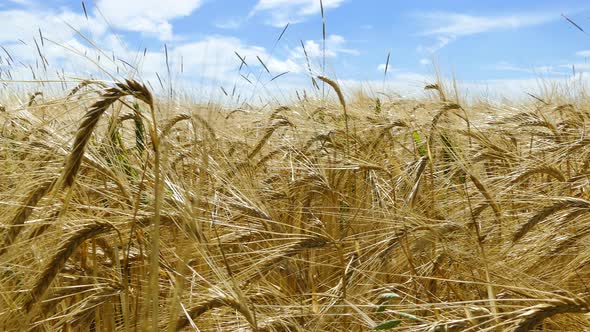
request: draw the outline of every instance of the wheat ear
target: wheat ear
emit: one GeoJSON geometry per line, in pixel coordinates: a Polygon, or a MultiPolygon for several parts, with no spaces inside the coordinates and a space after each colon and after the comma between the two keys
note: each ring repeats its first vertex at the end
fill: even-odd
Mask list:
{"type": "Polygon", "coordinates": [[[567,298],[569,299],[555,299],[550,302],[537,305],[530,308],[525,312],[517,317],[519,320],[514,329],[514,332],[525,332],[529,331],[539,324],[545,319],[558,314],[567,313],[586,313],[590,312],[590,307],[588,301],[579,298],[577,299],[567,298]]]}
{"type": "Polygon", "coordinates": [[[266,129],[264,136],[262,138],[248,155],[248,159],[250,159],[260,152],[260,151],[265,145],[268,141],[276,129],[277,129],[284,126],[289,126],[293,127],[293,124],[289,121],[285,119],[281,119],[274,121],[274,122],[270,127],[266,129]]]}
{"type": "Polygon", "coordinates": [[[96,308],[115,296],[117,296],[122,290],[122,286],[118,284],[110,285],[104,288],[95,294],[89,297],[82,301],[83,303],[79,309],[74,313],[73,312],[71,322],[74,327],[77,327],[86,320],[94,313],[96,308]]]}
{"type": "MultiPolygon", "coordinates": [[[[250,311],[245,304],[233,298],[225,295],[218,296],[203,300],[199,302],[187,311],[185,315],[180,316],[177,322],[176,327],[177,331],[181,330],[189,325],[189,316],[192,321],[210,310],[224,306],[227,306],[242,314],[251,325],[251,326],[255,326],[252,315],[251,315],[250,311]]],[[[269,293],[257,293],[248,298],[249,302],[262,299],[269,297],[269,293]]]]}
{"type": "Polygon", "coordinates": [[[55,179],[50,181],[46,181],[30,192],[26,199],[18,210],[15,216],[14,216],[9,224],[11,226],[4,237],[3,246],[0,250],[0,256],[5,253],[21,231],[27,219],[33,211],[33,209],[41,199],[51,188],[55,183],[55,179]]]}
{"type": "Polygon", "coordinates": [[[78,247],[86,240],[97,235],[104,233],[112,227],[104,223],[88,224],[75,233],[60,246],[45,267],[35,282],[29,294],[29,297],[23,307],[26,313],[31,311],[36,303],[41,299],[59,272],[65,265],[66,262],[78,247]]]}
{"type": "Polygon", "coordinates": [[[559,199],[557,203],[545,208],[531,218],[525,223],[520,226],[517,231],[513,236],[512,242],[516,242],[524,236],[536,225],[541,222],[549,216],[561,210],[568,208],[573,208],[575,207],[585,209],[590,209],[590,202],[579,198],[566,197],[559,199]]]}
{"type": "Polygon", "coordinates": [[[529,169],[524,172],[516,177],[515,179],[511,181],[511,184],[515,184],[520,182],[535,174],[545,174],[552,177],[561,182],[567,182],[565,177],[556,167],[546,165],[542,165],[534,168],[529,169]]]}

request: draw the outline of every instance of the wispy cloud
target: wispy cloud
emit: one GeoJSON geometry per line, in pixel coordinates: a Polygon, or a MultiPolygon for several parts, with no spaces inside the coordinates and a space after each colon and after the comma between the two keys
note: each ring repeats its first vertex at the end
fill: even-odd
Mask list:
{"type": "Polygon", "coordinates": [[[231,30],[240,28],[245,21],[245,19],[237,18],[228,18],[230,19],[226,19],[218,21],[214,23],[214,26],[220,29],[226,29],[231,30]]]}
{"type": "Polygon", "coordinates": [[[495,70],[501,72],[514,72],[530,74],[535,76],[542,75],[553,75],[551,76],[568,75],[563,68],[567,68],[571,69],[570,65],[565,66],[563,65],[552,65],[530,66],[524,67],[515,65],[508,62],[504,61],[498,63],[491,68],[495,70]]]}
{"type": "Polygon", "coordinates": [[[444,35],[461,36],[477,34],[497,30],[516,29],[531,26],[539,25],[547,23],[551,21],[557,20],[561,17],[555,13],[549,14],[545,13],[531,14],[499,15],[501,16],[479,16],[455,13],[441,12],[434,12],[419,15],[425,20],[430,22],[434,22],[436,26],[423,32],[424,35],[444,35]]]}
{"type": "Polygon", "coordinates": [[[525,68],[514,65],[508,62],[500,62],[493,66],[492,66],[494,70],[504,72],[516,72],[527,73],[531,73],[534,71],[533,70],[529,68],[525,68]]]}
{"type": "MultiPolygon", "coordinates": [[[[261,13],[269,16],[265,23],[278,27],[283,27],[288,23],[292,24],[302,22],[310,16],[316,15],[320,13],[320,2],[317,0],[259,0],[255,7],[251,10],[250,15],[251,16],[261,13]]],[[[324,0],[323,3],[324,10],[337,8],[343,4],[346,0],[324,0]]]]}
{"type": "Polygon", "coordinates": [[[8,0],[8,2],[16,5],[25,6],[30,6],[34,4],[32,1],[28,0],[8,0]]]}
{"type": "Polygon", "coordinates": [[[418,46],[417,49],[418,52],[425,52],[430,54],[435,53],[439,50],[443,48],[451,42],[457,37],[454,36],[437,36],[435,42],[427,46],[421,45],[418,46]]]}
{"type": "Polygon", "coordinates": [[[515,29],[545,24],[560,19],[560,15],[553,13],[526,13],[510,15],[482,16],[448,12],[430,12],[415,15],[426,25],[430,26],[424,29],[420,34],[424,36],[435,36],[437,41],[429,46],[419,46],[418,51],[422,52],[433,53],[443,48],[450,43],[460,37],[502,30],[515,29]]]}
{"type": "Polygon", "coordinates": [[[590,57],[590,50],[584,50],[576,52],[576,55],[582,57],[590,57]]]}

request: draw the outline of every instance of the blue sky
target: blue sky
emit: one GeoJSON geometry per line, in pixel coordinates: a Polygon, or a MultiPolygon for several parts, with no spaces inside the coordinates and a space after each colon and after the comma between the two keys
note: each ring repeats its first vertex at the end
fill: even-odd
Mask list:
{"type": "MultiPolygon", "coordinates": [[[[189,89],[219,91],[221,85],[228,91],[235,86],[242,91],[251,91],[264,95],[281,94],[296,90],[312,90],[307,63],[300,44],[305,44],[313,75],[322,74],[322,24],[319,0],[174,0],[170,1],[108,0],[85,1],[88,17],[84,15],[80,1],[0,0],[0,44],[10,53],[12,60],[0,49],[2,80],[9,80],[7,70],[13,79],[30,79],[32,75],[29,65],[50,79],[56,71],[69,78],[88,75],[109,78],[99,67],[119,78],[135,74],[154,85],[159,85],[156,72],[166,86],[169,82],[189,89]],[[242,66],[234,51],[244,57],[248,66],[242,66]],[[280,41],[276,40],[288,22],[288,27],[280,41]],[[40,60],[35,40],[45,60],[40,60]],[[166,51],[170,70],[169,76],[166,64],[166,51]],[[127,64],[140,69],[137,74],[127,64]],[[261,65],[260,60],[265,63],[270,73],[261,65]]],[[[508,94],[515,90],[534,89],[540,78],[552,81],[572,79],[572,65],[581,76],[590,66],[590,36],[576,29],[560,15],[565,15],[590,31],[590,7],[579,1],[392,1],[324,0],[327,32],[325,74],[338,80],[351,89],[362,87],[393,90],[405,94],[414,93],[433,78],[433,60],[446,76],[454,75],[466,88],[478,92],[491,90],[508,94]],[[390,52],[389,72],[384,80],[384,63],[390,52]]]]}

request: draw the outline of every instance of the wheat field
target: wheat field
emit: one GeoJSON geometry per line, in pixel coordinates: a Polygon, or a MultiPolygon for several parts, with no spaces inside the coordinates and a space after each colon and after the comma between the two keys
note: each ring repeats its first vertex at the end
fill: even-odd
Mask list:
{"type": "Polygon", "coordinates": [[[426,85],[423,98],[411,99],[343,92],[337,82],[327,77],[317,77],[318,84],[324,84],[327,97],[300,96],[287,104],[270,103],[263,107],[229,107],[212,103],[202,104],[157,95],[141,82],[132,79],[113,82],[87,80],[51,96],[34,91],[28,100],[5,97],[0,110],[0,329],[8,331],[382,331],[586,331],[590,329],[590,246],[590,131],[590,101],[582,91],[573,98],[554,92],[523,102],[464,101],[441,81],[426,85]]]}

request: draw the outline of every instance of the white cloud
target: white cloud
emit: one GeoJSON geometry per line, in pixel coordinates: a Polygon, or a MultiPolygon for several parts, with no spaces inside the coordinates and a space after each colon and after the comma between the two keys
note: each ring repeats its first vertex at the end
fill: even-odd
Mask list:
{"type": "MultiPolygon", "coordinates": [[[[17,80],[44,79],[59,79],[62,72],[69,78],[80,77],[84,78],[111,79],[109,73],[120,79],[126,77],[132,70],[126,62],[139,69],[138,78],[151,82],[156,90],[159,86],[156,72],[164,80],[168,80],[164,49],[152,50],[143,53],[126,44],[125,38],[109,32],[107,24],[90,14],[87,20],[83,13],[77,14],[65,10],[42,11],[31,9],[29,10],[0,10],[0,45],[6,48],[13,60],[10,60],[4,50],[0,50],[0,67],[2,75],[1,79],[17,80]],[[48,63],[46,71],[32,38],[37,40],[41,52],[48,63]],[[80,31],[102,49],[104,53],[90,44],[77,34],[76,30],[80,31]],[[40,43],[39,27],[42,32],[45,44],[40,43]]],[[[245,58],[248,64],[241,72],[254,82],[259,78],[262,85],[268,84],[271,78],[285,72],[290,72],[271,84],[293,82],[293,77],[302,72],[304,67],[302,59],[293,58],[290,49],[280,54],[272,54],[264,47],[248,44],[236,37],[224,36],[211,36],[204,39],[189,41],[179,41],[173,46],[168,48],[171,79],[174,85],[191,83],[203,90],[214,86],[219,90],[219,84],[232,84],[237,81],[243,81],[238,70],[240,63],[234,52],[245,58]],[[266,71],[256,57],[264,61],[270,73],[266,71]],[[180,74],[181,62],[184,70],[180,74]]],[[[338,48],[338,52],[344,52],[345,39],[334,35],[330,40],[330,45],[338,48]]]]}
{"type": "Polygon", "coordinates": [[[430,60],[426,58],[423,58],[419,60],[419,63],[422,65],[427,65],[431,64],[431,60],[430,60]]]}
{"type": "Polygon", "coordinates": [[[173,28],[170,21],[176,18],[187,16],[200,7],[203,0],[170,0],[163,2],[159,0],[99,0],[97,3],[97,8],[110,24],[117,28],[132,31],[140,32],[156,36],[162,40],[169,40],[173,38],[173,28]]]}
{"type": "MultiPolygon", "coordinates": [[[[264,47],[245,43],[237,37],[221,36],[211,36],[202,40],[184,43],[173,48],[169,48],[170,64],[172,68],[179,68],[179,59],[183,57],[184,73],[183,78],[192,77],[193,82],[203,77],[213,84],[230,86],[237,82],[244,83],[246,87],[252,88],[257,86],[258,92],[269,83],[270,79],[282,73],[288,72],[290,73],[272,82],[273,86],[277,84],[282,88],[272,90],[277,94],[283,94],[282,89],[292,89],[292,93],[297,89],[309,88],[310,82],[308,77],[307,64],[302,48],[298,45],[292,49],[277,49],[272,53],[264,47]],[[240,61],[235,52],[245,59],[246,64],[239,73],[240,61]],[[247,84],[240,74],[248,77],[254,85],[247,84]],[[271,73],[266,73],[266,69],[260,64],[261,59],[271,73]]],[[[326,42],[326,58],[335,58],[344,54],[355,55],[359,52],[347,46],[347,41],[344,37],[337,35],[328,35],[326,42]]],[[[321,42],[307,39],[304,43],[312,66],[312,72],[319,72],[322,51],[321,42]]],[[[159,52],[151,55],[151,60],[146,62],[142,68],[146,76],[151,72],[165,68],[163,53],[159,52]],[[159,57],[154,56],[159,53],[159,57]]],[[[268,97],[276,97],[271,90],[268,97]]]]}
{"type": "MultiPolygon", "coordinates": [[[[239,74],[249,76],[252,81],[262,72],[261,81],[267,81],[272,77],[285,72],[296,74],[302,72],[304,67],[296,60],[288,57],[283,59],[273,56],[263,47],[245,44],[238,38],[226,36],[211,36],[202,40],[184,43],[168,49],[170,66],[174,75],[178,76],[182,58],[183,73],[182,77],[195,82],[203,79],[220,83],[232,83],[238,80],[243,80],[239,74]],[[246,61],[247,66],[242,67],[241,73],[238,71],[241,61],[236,55],[236,51],[246,61]],[[258,59],[262,60],[270,72],[268,75],[258,59]]],[[[166,67],[163,49],[156,52],[148,52],[141,68],[144,78],[154,77],[157,71],[161,76],[166,67]]]]}
{"type": "MultiPolygon", "coordinates": [[[[346,54],[355,56],[361,54],[358,50],[346,47],[348,41],[342,36],[333,34],[326,37],[326,43],[325,58],[334,58],[341,54],[346,54]]],[[[324,56],[322,41],[308,40],[304,41],[305,53],[301,47],[297,47],[291,51],[291,57],[295,59],[303,59],[306,51],[308,57],[312,59],[321,58],[324,56]]]]}
{"type": "MultiPolygon", "coordinates": [[[[89,45],[78,36],[77,30],[103,47],[114,46],[113,40],[114,36],[108,33],[108,27],[104,22],[93,17],[86,19],[83,14],[77,14],[64,9],[57,11],[40,10],[36,8],[30,8],[26,10],[0,10],[0,43],[7,51],[10,57],[2,50],[0,57],[5,59],[2,64],[2,69],[4,73],[3,79],[25,79],[38,78],[53,79],[57,78],[55,71],[64,72],[69,76],[97,76],[100,72],[99,67],[87,58],[96,61],[99,51],[89,45]],[[42,61],[39,52],[44,56],[42,61]],[[35,77],[31,72],[35,70],[35,77]],[[42,64],[47,61],[46,67],[42,64]]],[[[106,62],[102,63],[107,66],[106,62]]]]}
{"type": "MultiPolygon", "coordinates": [[[[384,62],[383,64],[379,64],[377,67],[377,71],[384,73],[386,65],[384,62]]],[[[387,69],[388,73],[390,73],[397,70],[394,68],[393,68],[391,63],[388,64],[387,69]]]]}
{"type": "MultiPolygon", "coordinates": [[[[122,79],[131,76],[147,83],[157,93],[162,92],[156,73],[163,79],[164,88],[169,84],[165,59],[164,49],[151,49],[144,53],[127,44],[126,38],[112,33],[97,10],[89,10],[88,20],[81,11],[77,14],[64,9],[50,9],[26,8],[22,10],[3,10],[0,5],[0,45],[6,48],[13,60],[0,49],[0,79],[9,81],[30,80],[60,80],[64,78],[71,81],[66,89],[73,87],[78,79],[122,79]],[[80,31],[102,49],[104,53],[79,36],[76,31],[80,31]],[[38,53],[33,38],[38,42],[41,53],[48,63],[46,68],[38,53]],[[40,43],[39,27],[42,32],[45,44],[40,43]],[[135,73],[133,67],[137,67],[140,73],[135,73]]],[[[277,49],[272,52],[261,46],[247,43],[238,38],[229,36],[210,36],[206,38],[189,41],[178,39],[168,47],[169,62],[171,70],[170,80],[177,91],[185,91],[195,98],[211,99],[221,94],[220,86],[224,86],[227,91],[232,91],[232,86],[237,85],[236,95],[246,98],[261,97],[271,99],[296,93],[295,89],[310,88],[310,79],[301,73],[306,72],[305,59],[294,57],[293,49],[277,49]],[[240,60],[235,56],[234,50],[247,59],[248,66],[239,71],[240,60]],[[257,58],[264,62],[270,73],[265,70],[257,58]],[[246,82],[240,74],[248,77],[252,84],[246,82]],[[272,81],[276,75],[290,72],[272,81]],[[181,74],[181,61],[183,69],[181,74]]],[[[337,53],[356,53],[346,47],[346,40],[340,36],[331,36],[327,45],[328,51],[337,53]]],[[[59,94],[63,93],[60,83],[41,87],[42,82],[24,84],[13,82],[10,86],[27,89],[41,89],[49,95],[53,86],[59,94]]],[[[171,13],[160,17],[171,17],[171,13]]]]}
{"type": "MultiPolygon", "coordinates": [[[[321,9],[319,0],[259,0],[250,13],[250,16],[260,13],[265,13],[269,15],[268,24],[278,27],[283,27],[288,23],[294,24],[304,21],[307,17],[319,14],[321,9]]],[[[324,0],[323,3],[324,10],[336,8],[343,4],[345,0],[324,0]]]]}
{"type": "Polygon", "coordinates": [[[218,36],[219,37],[209,37],[204,40],[181,45],[171,51],[171,55],[176,57],[176,61],[182,55],[184,59],[184,63],[185,71],[189,73],[198,73],[199,75],[211,78],[218,78],[223,77],[236,70],[240,62],[234,52],[238,52],[241,56],[246,58],[247,63],[257,66],[256,56],[264,57],[266,52],[264,48],[256,46],[244,45],[239,38],[218,36]]]}
{"type": "Polygon", "coordinates": [[[433,79],[431,76],[424,75],[412,72],[397,72],[384,81],[382,80],[365,80],[349,79],[337,80],[343,90],[345,95],[349,94],[355,91],[362,90],[370,94],[374,94],[385,93],[391,96],[391,94],[410,98],[423,96],[424,92],[423,87],[427,84],[432,83],[433,79]]]}
{"type": "MultiPolygon", "coordinates": [[[[543,77],[532,78],[528,77],[514,78],[458,81],[459,94],[468,100],[486,99],[491,102],[501,102],[504,97],[514,102],[530,100],[529,93],[543,97],[546,91],[561,91],[563,96],[567,95],[576,96],[581,91],[590,87],[590,72],[577,72],[576,75],[543,77]]],[[[413,72],[396,72],[385,81],[379,80],[363,81],[355,79],[346,79],[338,81],[346,96],[356,90],[361,89],[369,93],[378,94],[382,92],[390,96],[400,95],[408,98],[425,96],[424,86],[435,82],[435,77],[413,72]]],[[[445,76],[443,82],[452,82],[453,78],[445,76]]]]}
{"type": "Polygon", "coordinates": [[[561,91],[563,96],[570,94],[573,96],[584,90],[590,81],[590,76],[586,73],[578,73],[575,77],[571,76],[564,77],[538,78],[527,78],[505,79],[485,80],[464,82],[459,85],[462,92],[472,97],[486,97],[492,100],[499,100],[504,97],[513,101],[524,100],[530,100],[529,93],[543,97],[546,91],[561,91]]]}
{"type": "MultiPolygon", "coordinates": [[[[96,11],[91,11],[88,20],[82,12],[78,14],[65,10],[52,10],[40,11],[32,8],[27,10],[0,10],[0,44],[4,46],[15,61],[7,61],[8,55],[0,49],[0,66],[7,76],[7,69],[15,78],[32,79],[31,65],[36,72],[37,78],[55,78],[55,72],[64,70],[68,76],[107,78],[105,72],[121,77],[125,76],[130,67],[124,64],[124,60],[139,69],[141,78],[154,82],[156,71],[164,78],[166,70],[164,50],[148,51],[143,57],[143,52],[133,51],[134,47],[129,47],[123,37],[109,32],[107,23],[96,16],[100,14],[96,11]],[[49,65],[46,74],[33,39],[38,42],[40,50],[49,65]],[[80,31],[105,52],[95,48],[78,35],[76,30],[80,31]],[[40,40],[39,28],[44,36],[44,44],[40,40]],[[117,75],[117,64],[121,72],[117,75]]],[[[271,55],[264,47],[249,45],[234,37],[222,36],[211,36],[204,39],[192,41],[180,41],[168,49],[173,78],[180,80],[181,59],[185,78],[197,82],[201,79],[220,81],[230,81],[238,78],[239,59],[235,56],[234,51],[245,57],[249,65],[243,72],[251,71],[255,75],[264,71],[257,57],[263,60],[271,73],[262,75],[262,81],[270,79],[270,75],[277,75],[284,72],[297,73],[301,72],[303,67],[300,60],[292,57],[290,51],[282,56],[271,55]]],[[[155,12],[150,12],[154,6],[144,4],[134,10],[134,14],[128,14],[129,10],[123,10],[123,6],[129,6],[130,2],[122,2],[120,7],[111,2],[103,0],[99,3],[103,15],[108,16],[117,8],[124,13],[111,16],[111,24],[126,17],[132,22],[144,7],[145,19],[151,22],[163,22],[178,15],[188,14],[197,4],[195,0],[191,4],[187,1],[173,9],[168,8],[155,12]]],[[[345,42],[340,36],[332,36],[329,45],[338,48],[338,52],[346,51],[342,46],[345,42]]],[[[171,30],[165,33],[170,36],[171,30]]]]}
{"type": "Polygon", "coordinates": [[[280,60],[274,58],[270,58],[266,64],[270,71],[275,74],[279,74],[284,72],[297,73],[301,73],[303,66],[298,63],[292,59],[280,60]]]}
{"type": "Polygon", "coordinates": [[[575,69],[577,71],[586,71],[590,70],[590,63],[573,63],[571,64],[567,64],[561,65],[558,67],[562,68],[570,73],[575,69]]]}
{"type": "Polygon", "coordinates": [[[76,33],[76,31],[67,26],[66,22],[75,28],[90,34],[90,38],[99,38],[107,31],[107,26],[99,21],[92,19],[88,21],[81,15],[66,11],[56,13],[51,12],[16,10],[8,10],[4,11],[0,11],[0,42],[16,42],[20,39],[31,43],[33,38],[40,39],[39,28],[45,37],[56,41],[67,40],[71,39],[76,33]]]}

